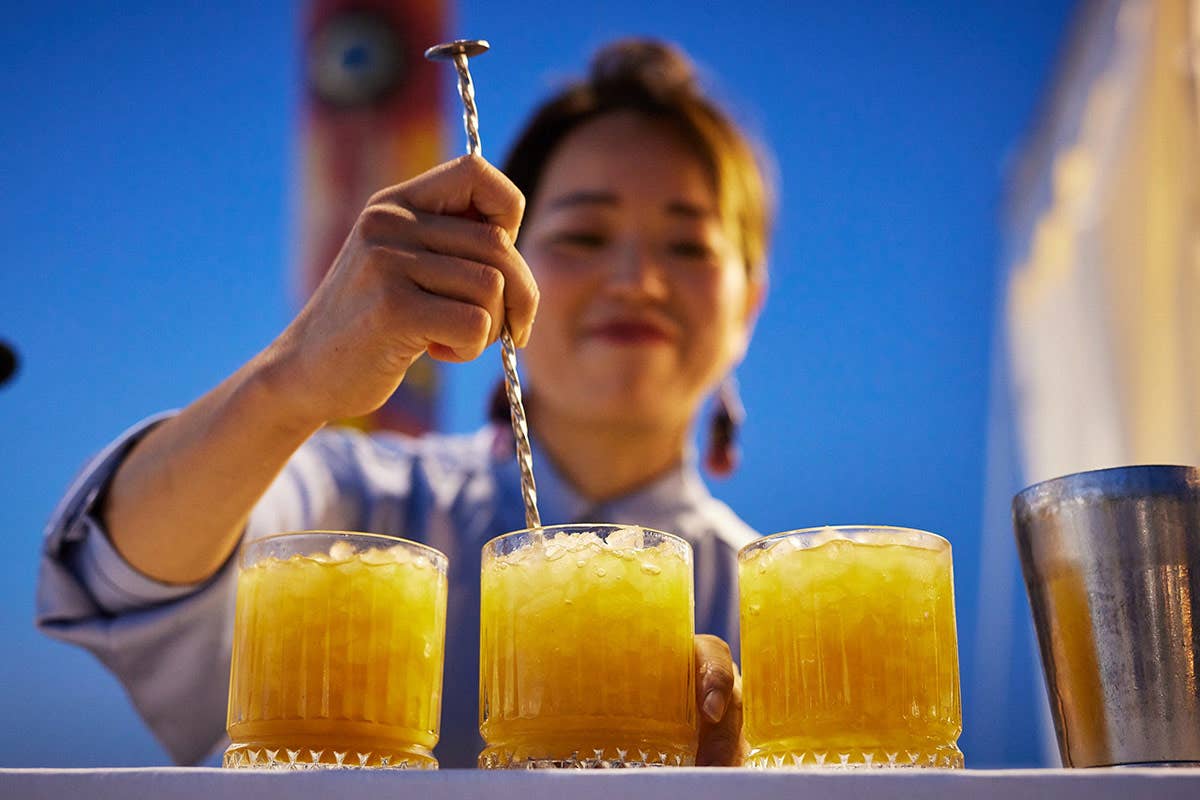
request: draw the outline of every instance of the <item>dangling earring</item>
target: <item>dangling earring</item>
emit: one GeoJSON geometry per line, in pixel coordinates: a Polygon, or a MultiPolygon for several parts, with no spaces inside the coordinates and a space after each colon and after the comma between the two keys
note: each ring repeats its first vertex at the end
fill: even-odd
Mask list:
{"type": "Polygon", "coordinates": [[[513,456],[515,452],[515,443],[512,432],[510,410],[504,382],[502,378],[496,385],[489,399],[488,418],[494,429],[494,436],[492,444],[492,456],[497,461],[503,461],[513,456]]]}
{"type": "Polygon", "coordinates": [[[708,447],[706,454],[706,464],[708,471],[716,477],[724,478],[732,474],[738,464],[740,453],[737,444],[738,431],[745,418],[745,410],[740,398],[736,378],[730,374],[722,382],[715,396],[713,414],[711,420],[708,447]]]}

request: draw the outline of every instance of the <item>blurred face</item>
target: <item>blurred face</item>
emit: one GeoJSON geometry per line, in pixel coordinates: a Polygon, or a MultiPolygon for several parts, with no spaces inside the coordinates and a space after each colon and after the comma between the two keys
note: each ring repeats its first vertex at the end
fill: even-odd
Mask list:
{"type": "Polygon", "coordinates": [[[574,130],[560,145],[545,168],[533,207],[528,210],[521,235],[521,249],[539,284],[542,303],[523,359],[538,406],[583,423],[687,426],[706,395],[742,357],[760,299],[759,287],[748,282],[747,270],[719,213],[711,176],[685,143],[667,127],[629,111],[604,115],[574,130]]]}

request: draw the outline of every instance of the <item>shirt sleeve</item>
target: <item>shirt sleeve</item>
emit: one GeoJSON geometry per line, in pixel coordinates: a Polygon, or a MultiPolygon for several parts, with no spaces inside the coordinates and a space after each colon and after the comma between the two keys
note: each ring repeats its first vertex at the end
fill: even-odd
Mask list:
{"type": "MultiPolygon", "coordinates": [[[[224,741],[236,579],[234,556],[209,580],[190,586],[167,585],[141,574],[116,552],[94,508],[130,448],[170,414],[161,414],[135,425],[93,459],[73,482],[47,525],[40,565],[36,605],[36,625],[49,636],[87,648],[119,679],[142,717],[177,764],[197,764],[224,741]]],[[[324,529],[361,530],[364,501],[371,493],[357,459],[369,437],[321,431],[300,448],[252,511],[244,536],[252,539],[286,530],[324,529]]]]}

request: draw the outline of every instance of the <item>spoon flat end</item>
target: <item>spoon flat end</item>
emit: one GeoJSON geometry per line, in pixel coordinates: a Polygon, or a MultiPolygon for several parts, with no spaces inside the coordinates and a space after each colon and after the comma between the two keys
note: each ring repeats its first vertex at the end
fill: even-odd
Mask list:
{"type": "Polygon", "coordinates": [[[485,40],[472,40],[464,39],[439,44],[428,48],[424,54],[425,58],[432,60],[453,60],[456,56],[463,55],[470,58],[483,53],[490,49],[490,44],[485,40]]]}

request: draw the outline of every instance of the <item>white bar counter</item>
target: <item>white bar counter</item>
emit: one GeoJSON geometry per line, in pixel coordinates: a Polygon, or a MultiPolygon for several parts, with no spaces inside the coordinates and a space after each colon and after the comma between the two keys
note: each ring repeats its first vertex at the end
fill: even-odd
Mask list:
{"type": "Polygon", "coordinates": [[[359,800],[586,800],[666,800],[671,797],[692,800],[1006,800],[1128,800],[1133,797],[1160,800],[1200,800],[1200,769],[1167,769],[854,771],[710,769],[671,769],[531,772],[462,770],[422,771],[328,771],[278,772],[200,768],[139,768],[135,769],[0,769],[0,798],[11,800],[78,798],[85,800],[128,800],[132,798],[158,798],[162,800],[236,800],[265,798],[359,800]]]}

